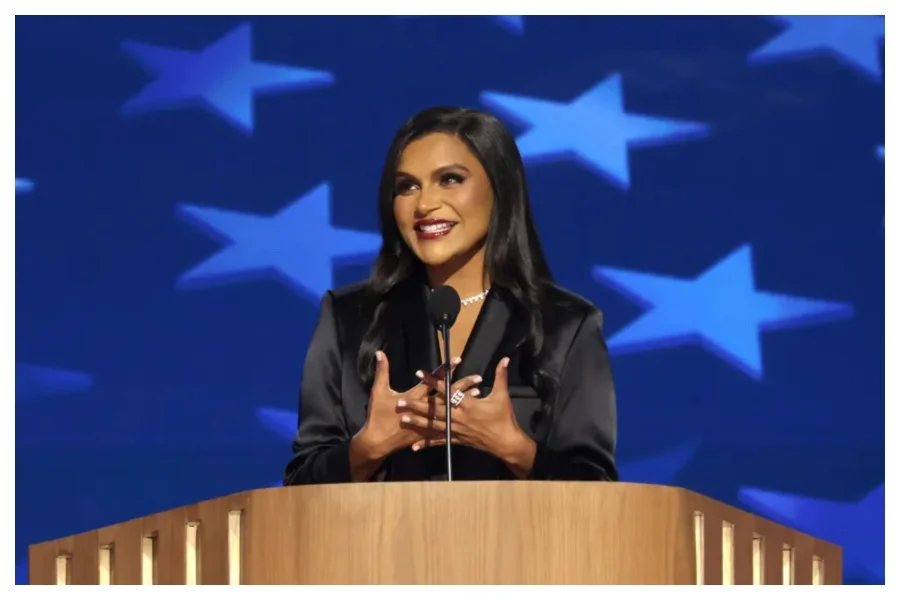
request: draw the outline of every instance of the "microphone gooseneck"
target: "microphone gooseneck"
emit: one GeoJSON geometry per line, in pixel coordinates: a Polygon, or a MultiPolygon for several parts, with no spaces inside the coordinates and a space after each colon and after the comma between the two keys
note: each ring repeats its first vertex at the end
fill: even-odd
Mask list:
{"type": "Polygon", "coordinates": [[[447,471],[447,480],[452,482],[452,445],[451,441],[452,431],[451,398],[451,360],[449,332],[456,320],[461,309],[461,300],[456,290],[449,286],[441,286],[432,291],[428,304],[428,315],[431,322],[440,332],[443,343],[444,359],[443,363],[444,369],[446,420],[445,440],[447,471]]]}

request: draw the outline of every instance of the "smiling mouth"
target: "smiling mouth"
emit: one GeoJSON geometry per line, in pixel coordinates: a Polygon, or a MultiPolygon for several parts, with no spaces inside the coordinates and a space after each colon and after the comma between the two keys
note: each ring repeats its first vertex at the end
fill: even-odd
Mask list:
{"type": "Polygon", "coordinates": [[[425,222],[417,223],[414,228],[419,239],[428,240],[440,238],[447,235],[457,223],[448,221],[431,221],[425,222]]]}

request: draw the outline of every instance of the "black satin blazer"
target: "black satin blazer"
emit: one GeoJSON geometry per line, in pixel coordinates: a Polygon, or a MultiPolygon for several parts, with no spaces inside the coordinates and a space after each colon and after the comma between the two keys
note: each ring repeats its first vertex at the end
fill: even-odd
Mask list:
{"type": "MultiPolygon", "coordinates": [[[[544,410],[535,385],[534,366],[520,349],[528,324],[516,315],[507,294],[501,288],[493,288],[486,299],[469,340],[461,356],[462,361],[454,371],[454,379],[480,373],[482,398],[489,394],[499,359],[509,356],[509,392],[519,426],[536,441],[537,452],[529,480],[618,480],[614,454],[616,439],[616,400],[608,353],[602,333],[602,313],[587,300],[551,284],[545,284],[543,307],[545,338],[542,354],[542,370],[551,373],[556,382],[544,410]]],[[[357,352],[368,324],[360,314],[364,287],[359,284],[324,294],[319,319],[306,356],[300,393],[299,428],[292,445],[294,454],[285,471],[284,485],[343,483],[350,482],[349,442],[365,423],[369,395],[356,371],[357,352]]],[[[393,292],[386,308],[387,338],[384,350],[389,359],[391,388],[403,391],[417,385],[416,370],[433,370],[440,365],[440,351],[435,330],[426,317],[428,286],[412,281],[393,292]]],[[[415,452],[403,448],[386,459],[373,481],[411,481],[446,479],[446,450],[441,446],[415,452]]],[[[454,480],[494,480],[515,478],[502,461],[489,454],[460,445],[453,447],[454,480]]]]}

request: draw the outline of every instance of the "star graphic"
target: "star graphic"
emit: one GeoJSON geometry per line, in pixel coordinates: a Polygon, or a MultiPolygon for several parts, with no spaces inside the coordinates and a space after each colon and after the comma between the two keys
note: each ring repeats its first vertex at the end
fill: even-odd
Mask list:
{"type": "Polygon", "coordinates": [[[179,211],[183,217],[228,245],[180,277],[179,284],[186,285],[227,283],[233,280],[272,274],[279,277],[300,294],[312,302],[317,302],[327,290],[334,287],[333,263],[348,263],[371,259],[381,247],[381,237],[377,234],[333,227],[330,222],[330,186],[325,182],[270,217],[189,205],[180,206],[179,211]]]}
{"type": "Polygon", "coordinates": [[[882,80],[880,46],[885,36],[885,22],[883,16],[781,16],[773,18],[786,26],[782,32],[749,55],[748,61],[752,64],[786,59],[825,55],[834,57],[876,81],[882,80]]]}
{"type": "Polygon", "coordinates": [[[882,146],[878,146],[876,149],[876,155],[879,159],[883,161],[884,159],[884,154],[885,152],[883,144],[882,146]]]}
{"type": "MultiPolygon", "coordinates": [[[[524,34],[525,27],[524,18],[523,16],[504,15],[489,15],[491,19],[492,19],[510,32],[519,35],[524,34]]],[[[418,16],[427,16],[425,15],[398,15],[399,18],[410,18],[418,16]]]]}
{"type": "Polygon", "coordinates": [[[254,126],[253,98],[255,93],[271,93],[311,89],[331,85],[335,79],[331,73],[300,68],[255,62],[251,58],[251,26],[245,22],[209,46],[198,52],[156,46],[130,41],[123,42],[123,50],[142,64],[145,69],[158,77],[122,106],[122,112],[127,115],[168,108],[199,104],[213,111],[244,133],[252,134],[254,126]]]}
{"type": "Polygon", "coordinates": [[[694,279],[687,279],[595,266],[594,278],[630,297],[646,309],[645,314],[613,335],[608,342],[610,351],[619,353],[698,342],[717,355],[756,379],[762,379],[763,371],[760,331],[791,328],[820,321],[852,317],[853,309],[847,304],[762,292],[755,290],[751,246],[744,244],[694,279]]]}
{"type": "Polygon", "coordinates": [[[90,389],[93,383],[90,375],[82,372],[63,370],[49,367],[26,364],[16,362],[16,401],[25,401],[40,397],[80,392],[90,389]]]}
{"type": "Polygon", "coordinates": [[[618,187],[625,189],[630,188],[629,149],[676,142],[708,135],[709,127],[704,124],[626,113],[623,105],[621,75],[613,74],[568,103],[490,92],[481,93],[481,101],[501,114],[529,128],[516,139],[519,149],[525,161],[542,162],[574,157],[618,187]]]}
{"type": "Polygon", "coordinates": [[[693,444],[677,448],[667,453],[649,458],[625,462],[620,466],[620,481],[624,482],[643,483],[662,485],[670,485],[674,483],[682,469],[688,464],[695,454],[696,448],[693,444]]]}
{"type": "Polygon", "coordinates": [[[885,505],[884,482],[857,502],[849,503],[808,497],[752,488],[740,488],[737,498],[748,507],[766,517],[819,538],[843,546],[845,571],[849,575],[883,584],[885,577],[885,505]]]}
{"type": "Polygon", "coordinates": [[[35,186],[34,182],[28,179],[22,178],[16,178],[16,194],[25,193],[29,193],[33,190],[35,186]]]}

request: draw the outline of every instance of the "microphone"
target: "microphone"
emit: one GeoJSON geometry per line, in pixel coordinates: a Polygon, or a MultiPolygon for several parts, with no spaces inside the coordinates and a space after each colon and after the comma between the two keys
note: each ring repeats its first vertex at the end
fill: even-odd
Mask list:
{"type": "Polygon", "coordinates": [[[433,290],[429,300],[427,310],[430,321],[440,332],[443,340],[446,419],[445,441],[447,469],[447,480],[452,482],[452,458],[451,431],[452,427],[451,406],[451,362],[449,331],[455,322],[461,309],[461,299],[455,289],[449,286],[442,286],[433,290]]]}

